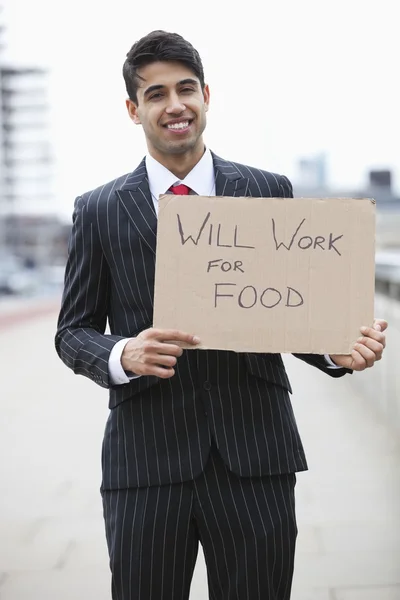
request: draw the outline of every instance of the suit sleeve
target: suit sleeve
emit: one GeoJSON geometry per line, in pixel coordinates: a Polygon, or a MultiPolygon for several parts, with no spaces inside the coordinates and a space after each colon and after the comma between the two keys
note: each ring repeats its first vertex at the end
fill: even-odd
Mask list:
{"type": "Polygon", "coordinates": [[[55,340],[56,349],[62,361],[77,374],[86,376],[102,387],[107,388],[112,385],[109,376],[108,363],[111,350],[118,341],[125,338],[121,336],[105,334],[109,297],[109,268],[101,247],[96,219],[89,212],[87,200],[79,196],[75,202],[72,231],[70,237],[63,295],[55,340]]]}
{"type": "MultiPolygon", "coordinates": [[[[297,358],[304,361],[313,366],[319,369],[332,377],[341,377],[347,373],[351,374],[353,371],[345,368],[331,368],[328,364],[324,356],[325,355],[311,354],[292,354],[297,358]]],[[[287,177],[281,175],[279,185],[280,197],[287,198],[293,198],[293,190],[291,182],[287,177]]]]}

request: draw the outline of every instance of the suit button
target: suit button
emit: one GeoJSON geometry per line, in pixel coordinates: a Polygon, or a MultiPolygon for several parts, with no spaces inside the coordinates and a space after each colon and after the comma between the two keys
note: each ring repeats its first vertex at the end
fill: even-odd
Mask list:
{"type": "Polygon", "coordinates": [[[209,381],[205,381],[203,385],[203,386],[206,391],[210,391],[212,387],[211,383],[209,381]]]}

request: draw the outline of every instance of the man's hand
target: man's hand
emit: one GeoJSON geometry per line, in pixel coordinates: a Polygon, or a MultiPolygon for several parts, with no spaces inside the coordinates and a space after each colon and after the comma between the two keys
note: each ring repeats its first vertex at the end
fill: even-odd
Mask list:
{"type": "Polygon", "coordinates": [[[175,373],[174,367],[178,358],[182,355],[183,351],[181,347],[168,341],[180,342],[193,345],[199,344],[200,340],[196,336],[176,330],[165,330],[150,328],[140,333],[137,337],[132,339],[126,344],[121,357],[121,364],[124,370],[132,372],[137,375],[157,376],[164,379],[172,377],[175,373]]]}
{"type": "Polygon", "coordinates": [[[360,332],[364,335],[358,339],[351,354],[352,355],[331,355],[331,358],[336,365],[357,371],[361,371],[373,366],[375,362],[381,360],[383,351],[386,345],[386,337],[384,332],[389,324],[384,320],[376,319],[372,328],[368,327],[362,327],[360,332]]]}

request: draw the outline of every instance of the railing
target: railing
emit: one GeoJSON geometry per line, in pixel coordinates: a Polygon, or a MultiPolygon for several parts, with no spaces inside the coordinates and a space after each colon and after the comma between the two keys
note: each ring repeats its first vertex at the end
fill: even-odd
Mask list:
{"type": "Polygon", "coordinates": [[[388,261],[378,254],[377,256],[376,279],[375,316],[387,320],[389,324],[387,332],[387,346],[382,361],[376,363],[374,367],[361,373],[355,373],[349,378],[356,391],[361,393],[377,413],[377,418],[381,419],[398,434],[400,434],[400,255],[388,261]]]}
{"type": "MultiPolygon", "coordinates": [[[[376,255],[376,290],[377,292],[394,299],[400,301],[400,249],[395,251],[379,251],[376,255]]],[[[400,235],[400,225],[399,227],[398,235],[400,235]]]]}

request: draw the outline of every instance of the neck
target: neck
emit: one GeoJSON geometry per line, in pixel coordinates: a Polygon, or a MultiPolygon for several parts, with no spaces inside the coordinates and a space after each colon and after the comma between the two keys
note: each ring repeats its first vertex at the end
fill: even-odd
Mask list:
{"type": "Polygon", "coordinates": [[[154,148],[149,148],[150,155],[172,173],[180,180],[183,180],[201,159],[205,150],[203,141],[200,145],[192,150],[182,154],[164,154],[158,153],[154,148]]]}

